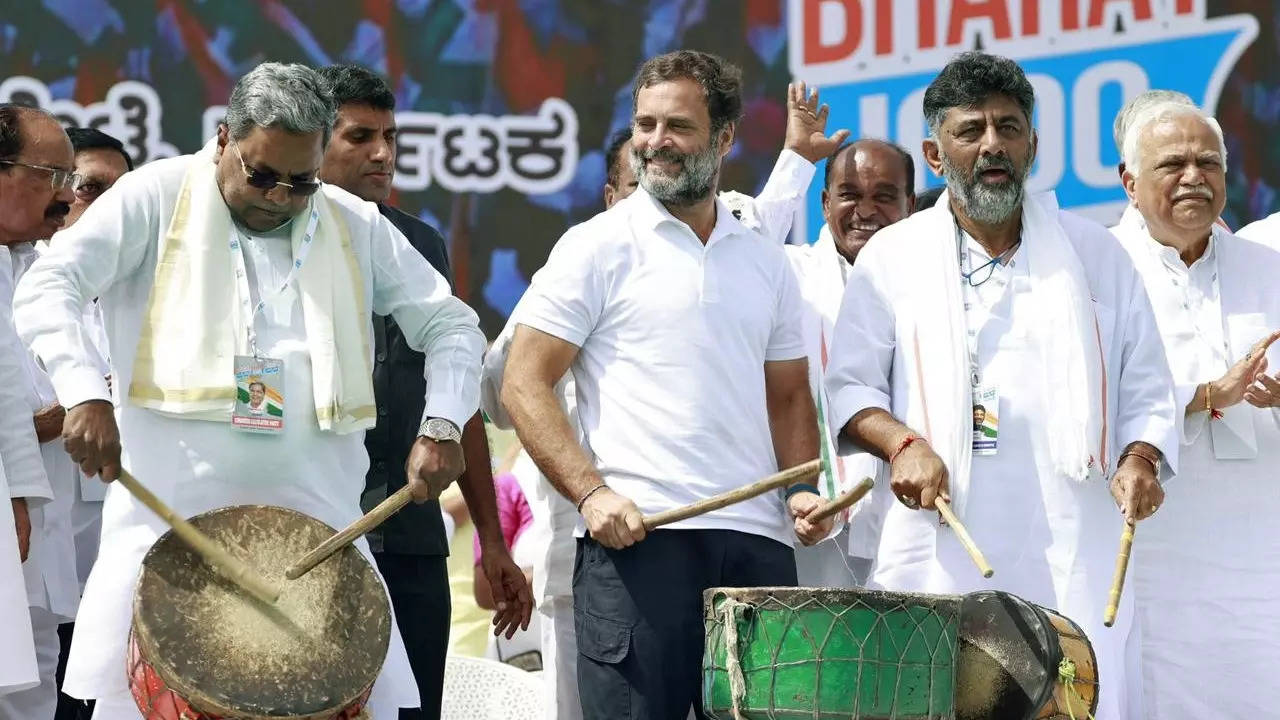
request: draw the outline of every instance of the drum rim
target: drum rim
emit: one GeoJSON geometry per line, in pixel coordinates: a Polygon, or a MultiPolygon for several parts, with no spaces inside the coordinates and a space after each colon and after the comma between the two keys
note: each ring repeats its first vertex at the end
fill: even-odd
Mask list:
{"type": "MultiPolygon", "coordinates": [[[[246,714],[243,709],[224,706],[210,698],[207,693],[192,686],[165,664],[156,662],[155,641],[150,628],[138,620],[141,612],[141,588],[146,561],[154,554],[161,540],[174,533],[169,529],[155,540],[147,551],[140,566],[132,603],[130,632],[137,638],[141,658],[164,683],[168,689],[191,705],[200,704],[198,711],[207,716],[211,714],[248,720],[327,720],[359,700],[370,690],[380,674],[390,647],[391,617],[390,601],[385,584],[376,567],[353,545],[345,546],[339,553],[353,552],[371,569],[381,591],[381,596],[387,608],[387,638],[380,645],[384,646],[383,659],[370,682],[352,695],[332,707],[316,713],[281,715],[246,714]]],[[[243,504],[219,507],[186,518],[194,524],[200,519],[234,510],[262,509],[292,514],[318,524],[336,535],[337,530],[320,520],[295,509],[267,504],[243,504]]]]}

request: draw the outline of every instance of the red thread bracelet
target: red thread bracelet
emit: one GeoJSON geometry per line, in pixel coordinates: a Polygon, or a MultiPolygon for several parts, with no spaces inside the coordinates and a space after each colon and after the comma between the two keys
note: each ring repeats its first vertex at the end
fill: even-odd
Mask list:
{"type": "Polygon", "coordinates": [[[903,438],[892,453],[891,452],[887,460],[891,463],[910,445],[914,442],[918,441],[925,442],[924,438],[912,433],[903,438]]]}

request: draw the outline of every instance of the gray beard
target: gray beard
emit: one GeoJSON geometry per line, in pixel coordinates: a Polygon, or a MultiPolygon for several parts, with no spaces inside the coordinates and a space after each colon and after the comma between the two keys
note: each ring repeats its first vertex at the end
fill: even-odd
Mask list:
{"type": "MultiPolygon", "coordinates": [[[[718,148],[710,142],[704,151],[677,156],[682,162],[681,172],[674,177],[648,173],[643,160],[653,158],[655,153],[648,151],[643,152],[632,146],[628,158],[639,185],[660,202],[667,205],[682,206],[691,206],[706,199],[713,191],[719,167],[718,148]]],[[[666,155],[670,157],[673,151],[667,151],[666,155]]]]}
{"type": "Polygon", "coordinates": [[[977,174],[996,165],[980,168],[976,166],[972,175],[952,166],[946,153],[940,153],[947,188],[961,210],[972,220],[987,225],[996,225],[1006,221],[1020,210],[1024,195],[1025,181],[1029,174],[1030,165],[1020,173],[1011,172],[1010,180],[1000,185],[988,185],[978,180],[977,174]]]}

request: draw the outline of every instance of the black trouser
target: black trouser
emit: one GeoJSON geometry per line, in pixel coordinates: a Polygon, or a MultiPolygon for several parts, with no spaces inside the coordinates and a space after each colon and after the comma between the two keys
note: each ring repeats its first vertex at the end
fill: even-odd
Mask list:
{"type": "Polygon", "coordinates": [[[702,592],[711,587],[796,586],[796,571],[793,548],[764,537],[731,530],[660,530],[649,533],[644,541],[623,550],[608,550],[588,537],[578,541],[573,580],[575,623],[578,647],[578,682],[585,720],[683,720],[692,704],[698,718],[703,718],[700,696],[704,636],[702,592]]]}
{"type": "Polygon", "coordinates": [[[436,720],[440,719],[445,661],[447,653],[451,606],[445,557],[390,553],[374,553],[378,567],[384,578],[421,698],[421,709],[401,709],[400,720],[436,720]]]}
{"type": "Polygon", "coordinates": [[[59,690],[57,707],[54,720],[89,720],[92,715],[95,704],[93,700],[85,701],[70,697],[61,692],[70,647],[74,629],[74,623],[61,623],[58,629],[58,633],[60,641],[60,651],[56,674],[56,679],[59,690]]]}

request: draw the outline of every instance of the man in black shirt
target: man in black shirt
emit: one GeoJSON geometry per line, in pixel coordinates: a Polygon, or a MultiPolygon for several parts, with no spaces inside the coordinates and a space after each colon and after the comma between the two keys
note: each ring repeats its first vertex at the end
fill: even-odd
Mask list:
{"type": "MultiPolygon", "coordinates": [[[[439,503],[435,500],[407,506],[368,537],[374,556],[385,579],[422,700],[422,710],[401,710],[401,719],[439,718],[450,617],[450,602],[446,564],[448,550],[439,503]]],[[[444,238],[437,230],[417,218],[384,203],[391,193],[396,151],[395,97],[381,77],[359,66],[333,65],[318,70],[333,94],[338,113],[320,172],[321,179],[378,205],[379,210],[441,274],[452,282],[444,238]]],[[[375,348],[374,383],[378,416],[377,426],[365,436],[370,462],[362,504],[366,511],[406,484],[404,465],[416,437],[432,432],[423,422],[424,398],[423,354],[409,348],[392,317],[373,316],[375,348]]],[[[444,433],[460,432],[467,467],[459,482],[483,549],[483,569],[494,590],[498,608],[496,631],[510,631],[529,622],[533,602],[522,575],[505,546],[497,515],[489,449],[482,419],[478,412],[463,429],[443,428],[444,433]]]]}

